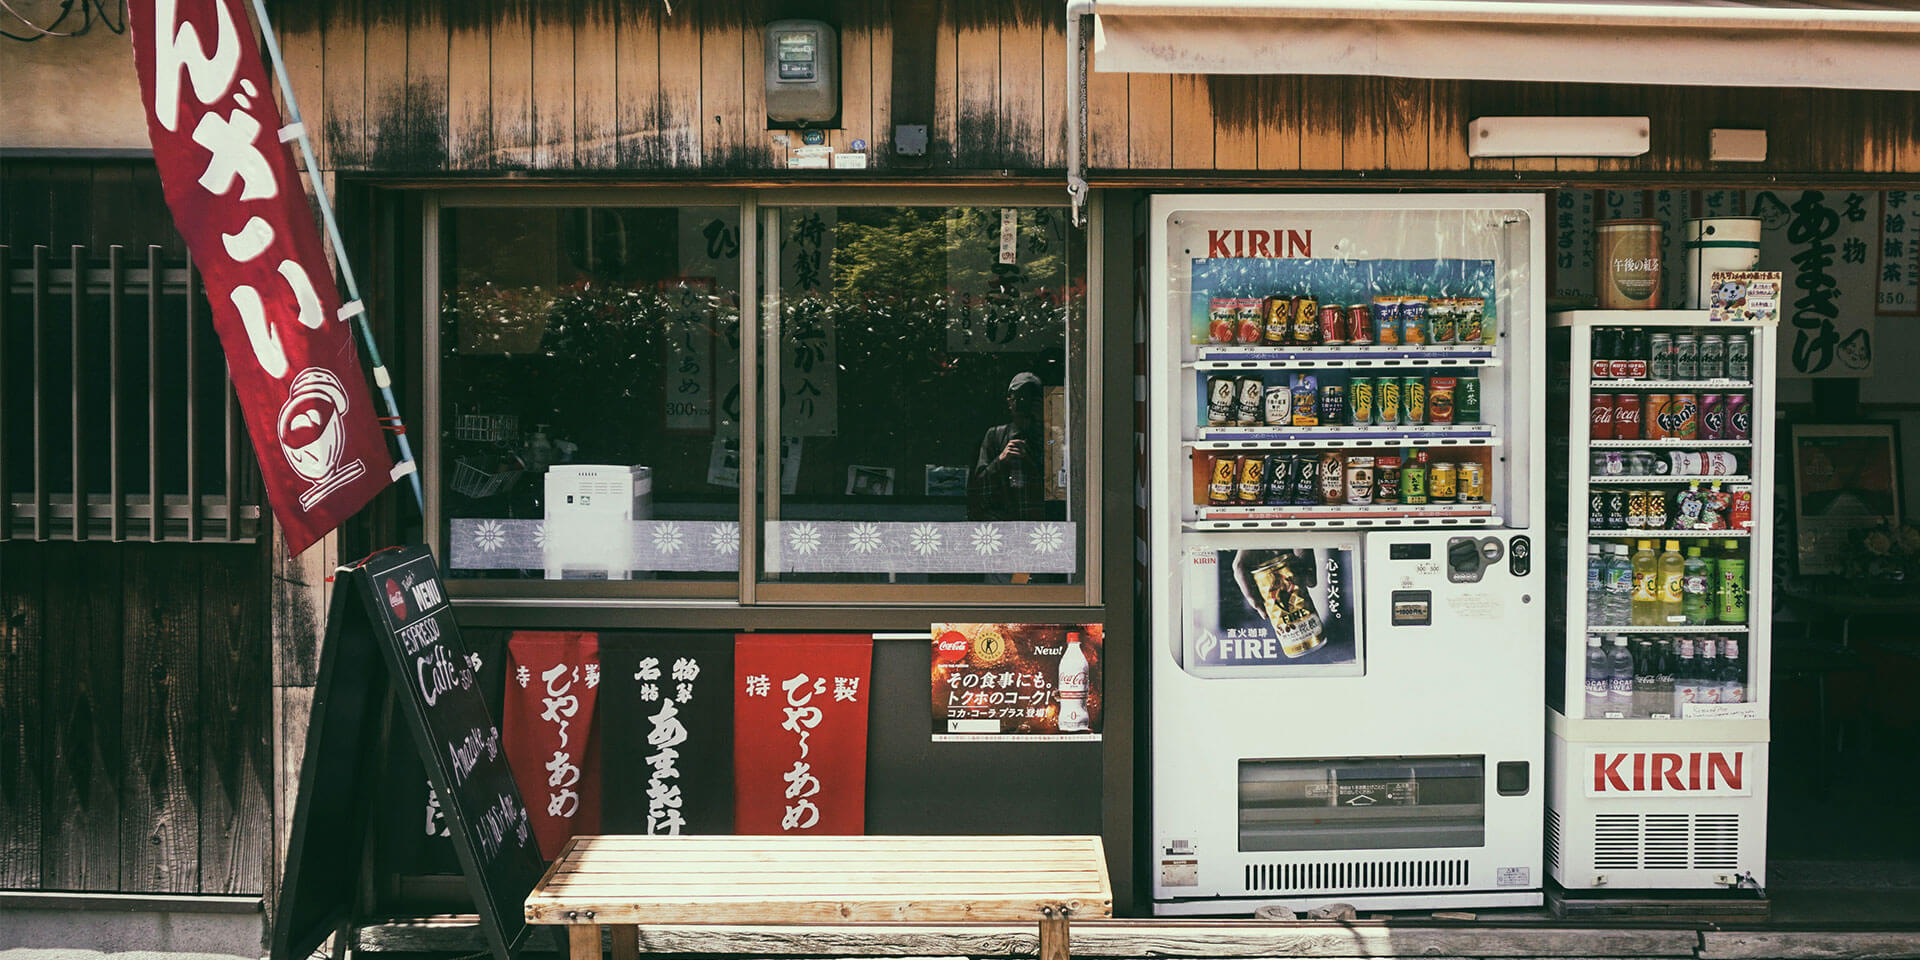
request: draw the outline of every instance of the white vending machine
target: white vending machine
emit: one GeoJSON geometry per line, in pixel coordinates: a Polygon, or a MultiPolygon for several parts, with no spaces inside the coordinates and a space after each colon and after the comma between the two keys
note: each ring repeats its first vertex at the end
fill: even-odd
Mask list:
{"type": "Polygon", "coordinates": [[[1766,792],[1769,736],[1775,325],[1715,322],[1707,310],[1571,311],[1552,318],[1555,473],[1565,477],[1550,552],[1557,584],[1551,609],[1547,868],[1571,899],[1660,890],[1721,891],[1750,898],[1765,887],[1766,792]]]}
{"type": "Polygon", "coordinates": [[[1150,865],[1156,914],[1238,914],[1272,903],[1302,908],[1343,901],[1364,909],[1539,905],[1542,895],[1544,631],[1549,580],[1534,554],[1544,538],[1544,198],[1536,194],[1480,195],[1162,195],[1151,202],[1152,303],[1147,322],[1147,515],[1141,554],[1148,586],[1152,788],[1150,865]]]}

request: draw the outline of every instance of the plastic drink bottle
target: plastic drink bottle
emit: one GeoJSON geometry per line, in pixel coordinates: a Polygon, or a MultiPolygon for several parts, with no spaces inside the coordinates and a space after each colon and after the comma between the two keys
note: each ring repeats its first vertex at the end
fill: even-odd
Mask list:
{"type": "Polygon", "coordinates": [[[1658,559],[1649,540],[1639,540],[1631,557],[1633,585],[1631,616],[1631,624],[1637,626],[1652,626],[1662,624],[1658,579],[1658,559]]]}
{"type": "Polygon", "coordinates": [[[1653,639],[1643,637],[1635,640],[1632,645],[1633,663],[1633,710],[1631,716],[1638,718],[1648,718],[1655,712],[1662,712],[1657,699],[1658,677],[1658,647],[1653,639]]]}
{"type": "Polygon", "coordinates": [[[1624,718],[1632,717],[1635,676],[1634,663],[1625,637],[1616,635],[1611,638],[1611,647],[1609,653],[1609,680],[1607,714],[1624,718]]]}
{"type": "Polygon", "coordinates": [[[1717,618],[1721,623],[1738,624],[1747,622],[1748,589],[1747,584],[1747,560],[1735,554],[1738,542],[1729,540],[1725,544],[1728,553],[1718,560],[1717,618]]]}
{"type": "Polygon", "coordinates": [[[1590,719],[1604,718],[1609,706],[1609,691],[1611,666],[1600,636],[1588,636],[1587,641],[1585,684],[1586,717],[1590,719]]]}
{"type": "Polygon", "coordinates": [[[1589,543],[1587,551],[1586,590],[1586,621],[1589,628],[1608,623],[1606,619],[1606,559],[1602,554],[1601,543],[1589,543]]]}
{"type": "Polygon", "coordinates": [[[1675,641],[1677,652],[1675,671],[1673,716],[1683,718],[1686,704],[1697,702],[1699,684],[1692,638],[1678,637],[1675,641]]]}
{"type": "Polygon", "coordinates": [[[1747,702],[1745,678],[1746,670],[1745,661],[1741,658],[1737,640],[1729,638],[1723,641],[1723,654],[1721,658],[1720,695],[1720,703],[1742,703],[1747,702]]]}
{"type": "Polygon", "coordinates": [[[1058,683],[1059,713],[1057,730],[1062,733],[1089,731],[1090,723],[1087,696],[1089,685],[1089,665],[1081,645],[1079,632],[1068,634],[1068,642],[1059,662],[1058,683]]]}
{"type": "Polygon", "coordinates": [[[1685,623],[1692,625],[1706,624],[1710,621],[1713,609],[1713,601],[1710,591],[1712,586],[1710,564],[1702,556],[1699,546],[1688,546],[1683,564],[1683,582],[1682,613],[1685,623]]]}
{"type": "Polygon", "coordinates": [[[1716,653],[1716,641],[1710,637],[1702,637],[1700,641],[1700,649],[1697,657],[1698,669],[1698,691],[1695,702],[1700,703],[1720,703],[1721,668],[1716,653]]]}
{"type": "Polygon", "coordinates": [[[1630,621],[1633,589],[1633,572],[1625,544],[1610,544],[1608,550],[1608,598],[1605,622],[1611,625],[1628,625],[1630,621]]]}
{"type": "Polygon", "coordinates": [[[1655,652],[1658,670],[1653,707],[1649,716],[1675,717],[1674,707],[1676,679],[1675,674],[1677,657],[1672,639],[1663,637],[1655,640],[1655,652]]]}
{"type": "Polygon", "coordinates": [[[1684,559],[1675,540],[1665,540],[1664,550],[1658,557],[1659,570],[1660,622],[1667,624],[1677,624],[1685,622],[1683,611],[1684,583],[1684,559]]]}

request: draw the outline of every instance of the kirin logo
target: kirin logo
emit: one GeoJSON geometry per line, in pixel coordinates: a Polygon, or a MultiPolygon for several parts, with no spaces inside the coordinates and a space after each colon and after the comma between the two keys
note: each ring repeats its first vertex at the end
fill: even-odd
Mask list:
{"type": "Polygon", "coordinates": [[[1739,796],[1749,795],[1744,762],[1745,750],[1643,751],[1592,750],[1590,754],[1592,775],[1586,791],[1588,796],[1623,794],[1705,794],[1739,796]]]}

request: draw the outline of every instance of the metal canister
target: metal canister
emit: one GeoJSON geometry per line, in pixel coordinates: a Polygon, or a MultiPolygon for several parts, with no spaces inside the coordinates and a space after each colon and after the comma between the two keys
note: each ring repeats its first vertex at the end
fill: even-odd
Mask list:
{"type": "Polygon", "coordinates": [[[1264,422],[1264,405],[1265,385],[1260,377],[1241,377],[1236,384],[1236,420],[1239,425],[1248,426],[1258,426],[1264,422]]]}
{"type": "Polygon", "coordinates": [[[1376,342],[1381,345],[1398,345],[1401,341],[1401,297],[1384,296],[1373,298],[1372,318],[1374,323],[1376,342]]]}
{"type": "Polygon", "coordinates": [[[1431,341],[1436,344],[1450,344],[1456,342],[1457,336],[1455,301],[1451,298],[1435,298],[1429,302],[1427,315],[1431,341]]]}
{"type": "Polygon", "coordinates": [[[1327,425],[1338,425],[1346,422],[1346,388],[1339,384],[1327,384],[1320,387],[1319,402],[1319,415],[1321,423],[1327,425]]]}
{"type": "Polygon", "coordinates": [[[1692,334],[1677,334],[1674,339],[1674,378],[1682,380],[1692,380],[1699,378],[1699,349],[1697,337],[1692,334]]]}
{"type": "Polygon", "coordinates": [[[1606,491],[1605,511],[1606,515],[1606,529],[1615,530],[1627,530],[1627,518],[1629,513],[1630,501],[1630,492],[1623,488],[1611,488],[1606,491]]]}
{"type": "Polygon", "coordinates": [[[1400,502],[1401,470],[1401,458],[1394,456],[1382,456],[1377,459],[1376,474],[1375,499],[1376,503],[1391,504],[1400,502]]]}
{"type": "Polygon", "coordinates": [[[1361,303],[1347,306],[1348,322],[1348,340],[1351,345],[1368,345],[1374,342],[1374,334],[1372,312],[1369,304],[1361,303]]]}
{"type": "Polygon", "coordinates": [[[1320,307],[1318,314],[1321,343],[1331,345],[1345,345],[1348,341],[1348,326],[1346,309],[1340,305],[1328,304],[1320,307]]]}
{"type": "Polygon", "coordinates": [[[1258,505],[1264,501],[1266,490],[1266,458],[1261,455],[1238,457],[1237,501],[1243,505],[1258,505]]]}
{"type": "Polygon", "coordinates": [[[1657,380],[1669,380],[1674,378],[1674,350],[1672,334],[1664,333],[1651,333],[1648,362],[1649,378],[1657,380]]]}
{"type": "Polygon", "coordinates": [[[1317,503],[1319,495],[1318,476],[1319,458],[1311,453],[1293,456],[1293,488],[1291,502],[1296,505],[1307,505],[1317,503]]]}
{"type": "Polygon", "coordinates": [[[1283,454],[1274,454],[1266,457],[1266,487],[1264,503],[1268,505],[1286,505],[1293,502],[1292,490],[1294,461],[1291,456],[1283,454]]]}
{"type": "Polygon", "coordinates": [[[1293,300],[1294,311],[1291,342],[1295,344],[1313,344],[1319,342],[1318,301],[1310,297],[1298,297],[1293,300]]]}
{"type": "MultiPolygon", "coordinates": [[[[1650,440],[1669,439],[1668,426],[1672,421],[1670,408],[1673,398],[1670,394],[1658,393],[1646,395],[1643,404],[1644,438],[1650,440]]],[[[1616,424],[1619,419],[1616,413],[1616,424]]]]}
{"type": "Polygon", "coordinates": [[[1348,385],[1348,408],[1350,423],[1354,425],[1369,425],[1373,422],[1375,402],[1375,382],[1373,377],[1354,376],[1350,379],[1348,385]]]}
{"type": "Polygon", "coordinates": [[[1408,459],[1401,471],[1401,501],[1408,506],[1426,505],[1429,501],[1428,488],[1428,466],[1425,460],[1417,455],[1408,459]]]}
{"type": "Polygon", "coordinates": [[[1727,374],[1727,338],[1720,334],[1705,334],[1700,337],[1698,366],[1700,379],[1724,379],[1727,374]]]}
{"type": "Polygon", "coordinates": [[[1323,622],[1310,601],[1306,598],[1293,566],[1295,562],[1291,555],[1283,554],[1255,567],[1250,574],[1261,599],[1263,611],[1278,636],[1283,653],[1290,658],[1297,658],[1324,646],[1327,642],[1323,622]]]}
{"type": "Polygon", "coordinates": [[[1209,504],[1217,506],[1232,504],[1235,498],[1235,486],[1239,472],[1238,458],[1229,456],[1215,456],[1211,464],[1207,498],[1209,504]]]}
{"type": "Polygon", "coordinates": [[[1487,502],[1489,494],[1487,469],[1484,465],[1477,462],[1470,461],[1459,464],[1459,502],[1464,503],[1482,504],[1487,502]]]}
{"type": "Polygon", "coordinates": [[[1395,425],[1400,422],[1402,411],[1402,382],[1399,377],[1384,376],[1377,379],[1376,421],[1383,425],[1395,425]]]}
{"type": "Polygon", "coordinates": [[[1669,500],[1665,491],[1657,489],[1647,491],[1647,509],[1644,530],[1666,530],[1671,524],[1671,517],[1669,513],[1669,500]]]}
{"type": "Polygon", "coordinates": [[[1402,379],[1402,422],[1411,425],[1420,425],[1427,423],[1427,380],[1421,376],[1409,376],[1402,379]]]}
{"type": "Polygon", "coordinates": [[[1596,531],[1609,529],[1606,507],[1607,489],[1591,486],[1588,493],[1589,505],[1589,517],[1588,522],[1589,530],[1596,531]]]}
{"type": "Polygon", "coordinates": [[[1375,484],[1375,458],[1370,456],[1352,456],[1346,460],[1346,503],[1354,505],[1367,505],[1374,502],[1375,484]]]}
{"type": "Polygon", "coordinates": [[[1727,336],[1727,374],[1730,379],[1745,381],[1752,378],[1752,341],[1747,333],[1736,333],[1727,336]]]}
{"type": "Polygon", "coordinates": [[[1263,303],[1263,342],[1270,344],[1282,344],[1288,341],[1293,313],[1292,297],[1279,295],[1268,296],[1263,303]]]}
{"type": "Polygon", "coordinates": [[[1477,424],[1481,422],[1481,381],[1477,375],[1468,374],[1457,377],[1455,405],[1455,422],[1462,424],[1477,424]]]}
{"type": "Polygon", "coordinates": [[[1428,379],[1428,421],[1433,424],[1450,424],[1454,422],[1454,414],[1455,392],[1457,388],[1457,378],[1450,376],[1433,376],[1428,379]]]}
{"type": "Polygon", "coordinates": [[[1626,529],[1646,529],[1650,504],[1648,495],[1649,491],[1642,489],[1635,489],[1628,492],[1625,525],[1626,529]]]}
{"type": "Polygon", "coordinates": [[[1229,426],[1234,424],[1236,420],[1237,387],[1235,378],[1228,376],[1214,376],[1208,378],[1207,395],[1206,422],[1208,426],[1229,426]]]}
{"type": "Polygon", "coordinates": [[[1320,503],[1329,505],[1340,504],[1345,501],[1345,457],[1341,453],[1329,451],[1319,456],[1319,471],[1320,503]]]}
{"type": "Polygon", "coordinates": [[[1693,440],[1698,438],[1698,425],[1699,395],[1691,393],[1679,393],[1672,397],[1672,422],[1666,427],[1668,438],[1683,440],[1693,440]]]}
{"type": "Polygon", "coordinates": [[[1458,466],[1450,461],[1433,462],[1429,468],[1428,489],[1431,500],[1435,503],[1452,503],[1458,500],[1458,466]]]}
{"type": "Polygon", "coordinates": [[[1291,424],[1292,408],[1292,391],[1288,385],[1270,385],[1265,388],[1263,418],[1267,426],[1287,426],[1291,424]]]}
{"type": "Polygon", "coordinates": [[[1400,309],[1401,323],[1401,340],[1404,345],[1425,345],[1431,342],[1428,320],[1429,301],[1424,297],[1401,297],[1400,309]]]}

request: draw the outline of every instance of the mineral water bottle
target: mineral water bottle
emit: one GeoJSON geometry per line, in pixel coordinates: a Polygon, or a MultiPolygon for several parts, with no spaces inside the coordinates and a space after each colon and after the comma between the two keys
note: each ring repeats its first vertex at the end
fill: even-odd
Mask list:
{"type": "Polygon", "coordinates": [[[1590,543],[1587,548],[1586,596],[1586,621],[1588,628],[1609,623],[1606,617],[1606,598],[1607,560],[1602,554],[1602,544],[1590,543]]]}
{"type": "Polygon", "coordinates": [[[1586,717],[1592,719],[1604,718],[1609,706],[1609,690],[1611,674],[1610,661],[1600,636],[1588,636],[1587,643],[1585,685],[1586,717]]]}
{"type": "Polygon", "coordinates": [[[1633,587],[1631,613],[1631,624],[1635,626],[1652,626],[1664,623],[1660,600],[1658,558],[1652,547],[1652,540],[1639,540],[1631,557],[1633,587]]]}
{"type": "Polygon", "coordinates": [[[1622,543],[1609,545],[1608,604],[1605,621],[1609,625],[1627,626],[1630,622],[1633,585],[1633,573],[1626,546],[1622,543]]]}
{"type": "Polygon", "coordinates": [[[1624,718],[1632,717],[1635,673],[1633,660],[1625,637],[1616,635],[1611,638],[1611,647],[1609,654],[1608,713],[1624,718]]]}

